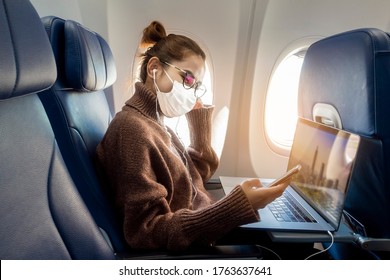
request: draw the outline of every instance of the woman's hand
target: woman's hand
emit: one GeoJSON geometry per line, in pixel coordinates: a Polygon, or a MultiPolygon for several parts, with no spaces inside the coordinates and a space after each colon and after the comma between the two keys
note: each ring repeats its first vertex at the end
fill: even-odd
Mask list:
{"type": "Polygon", "coordinates": [[[255,210],[263,208],[268,204],[273,201],[278,197],[282,195],[284,191],[290,182],[286,182],[272,187],[265,188],[261,183],[259,179],[251,179],[242,181],[241,186],[245,194],[255,210]]]}

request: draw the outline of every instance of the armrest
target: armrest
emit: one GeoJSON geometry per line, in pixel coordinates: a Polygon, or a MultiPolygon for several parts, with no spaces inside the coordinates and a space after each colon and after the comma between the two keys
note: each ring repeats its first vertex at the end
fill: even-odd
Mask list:
{"type": "Polygon", "coordinates": [[[211,179],[205,184],[205,188],[214,200],[218,200],[225,196],[225,193],[222,187],[222,186],[221,182],[219,178],[215,178],[217,179],[211,179]]]}
{"type": "Polygon", "coordinates": [[[220,179],[218,178],[213,178],[209,180],[205,185],[206,190],[211,190],[222,189],[222,185],[220,179]]]}
{"type": "Polygon", "coordinates": [[[355,242],[357,245],[366,250],[373,251],[385,251],[390,252],[390,239],[372,238],[367,237],[363,237],[359,235],[356,235],[355,242]]]}

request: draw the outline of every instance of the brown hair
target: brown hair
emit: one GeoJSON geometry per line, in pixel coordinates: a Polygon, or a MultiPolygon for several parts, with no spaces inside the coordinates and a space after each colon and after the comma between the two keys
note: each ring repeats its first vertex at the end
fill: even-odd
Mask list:
{"type": "Polygon", "coordinates": [[[165,27],[158,21],[152,21],[143,31],[143,36],[141,40],[141,45],[152,45],[145,53],[141,55],[142,59],[141,61],[140,80],[145,83],[147,75],[147,65],[151,57],[158,57],[161,61],[170,62],[175,60],[178,61],[182,60],[190,54],[195,54],[201,56],[204,61],[206,57],[204,52],[196,42],[185,36],[173,34],[166,35],[165,27]]]}

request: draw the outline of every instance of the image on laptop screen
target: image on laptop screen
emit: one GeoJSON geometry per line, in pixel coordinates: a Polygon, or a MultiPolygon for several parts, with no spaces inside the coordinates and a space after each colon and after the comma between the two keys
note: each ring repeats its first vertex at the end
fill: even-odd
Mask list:
{"type": "Polygon", "coordinates": [[[339,223],[344,205],[345,197],[352,167],[359,143],[359,136],[344,131],[321,125],[307,124],[303,119],[297,127],[296,133],[297,141],[294,141],[291,152],[288,167],[289,169],[298,164],[302,164],[302,168],[299,174],[295,176],[290,184],[305,200],[311,201],[312,207],[325,216],[335,224],[339,223]]]}

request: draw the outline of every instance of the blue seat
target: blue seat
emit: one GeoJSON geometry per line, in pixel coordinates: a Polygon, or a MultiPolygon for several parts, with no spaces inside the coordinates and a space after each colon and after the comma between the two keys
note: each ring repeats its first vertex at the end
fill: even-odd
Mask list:
{"type": "MultiPolygon", "coordinates": [[[[341,33],[321,40],[310,46],[306,54],[302,68],[299,87],[298,110],[300,116],[350,131],[364,136],[356,162],[346,200],[345,210],[364,225],[369,238],[390,239],[390,124],[389,120],[390,94],[390,37],[386,32],[373,28],[364,28],[341,33]]],[[[335,244],[333,251],[335,258],[364,258],[374,256],[358,249],[358,246],[335,244]]],[[[376,251],[376,255],[386,254],[376,251]]]]}
{"type": "Polygon", "coordinates": [[[96,33],[87,29],[77,22],[51,16],[42,18],[42,22],[48,34],[56,60],[58,75],[56,82],[50,89],[39,94],[50,120],[60,148],[71,175],[81,195],[97,224],[117,253],[125,252],[127,248],[119,222],[113,212],[111,204],[103,190],[93,164],[93,159],[96,147],[103,137],[112,118],[104,90],[110,87],[116,80],[116,69],[112,52],[104,39],[96,33]]]}
{"type": "Polygon", "coordinates": [[[49,40],[38,15],[29,0],[0,0],[0,158],[0,259],[116,259],[114,254],[78,193],[64,162],[47,115],[37,93],[50,88],[56,79],[56,66],[49,40]]]}

